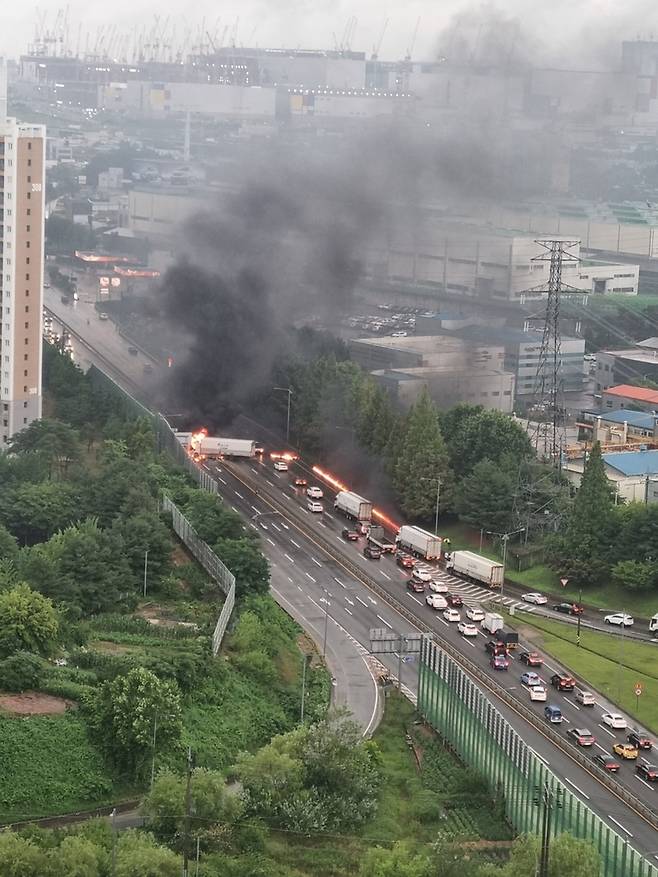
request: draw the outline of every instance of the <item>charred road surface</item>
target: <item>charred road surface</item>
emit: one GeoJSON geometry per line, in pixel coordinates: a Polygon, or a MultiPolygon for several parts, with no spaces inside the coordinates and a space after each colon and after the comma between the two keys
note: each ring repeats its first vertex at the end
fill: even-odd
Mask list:
{"type": "MultiPolygon", "coordinates": [[[[318,608],[316,624],[340,625],[365,649],[369,648],[369,629],[377,627],[406,634],[420,631],[432,633],[436,642],[458,660],[488,693],[511,724],[544,762],[597,814],[645,856],[658,859],[658,800],[655,787],[635,774],[634,764],[624,763],[614,779],[603,773],[592,761],[594,754],[612,755],[612,745],[625,741],[627,732],[610,729],[602,723],[602,715],[613,707],[602,700],[589,709],[575,703],[572,693],[555,691],[548,685],[548,703],[560,706],[564,719],[561,726],[550,725],[543,717],[544,704],[532,702],[520,676],[527,668],[514,658],[508,672],[493,671],[484,647],[489,637],[480,632],[475,640],[461,636],[455,626],[425,604],[424,595],[407,590],[408,574],[398,567],[390,556],[372,562],[363,556],[364,539],[348,543],[340,534],[347,522],[333,510],[333,493],[322,480],[305,477],[324,491],[322,514],[307,510],[306,488],[294,486],[294,475],[302,473],[292,465],[290,472],[277,472],[268,459],[257,461],[206,463],[227,503],[245,516],[270,549],[275,587],[283,578],[302,598],[314,600],[318,608]],[[597,739],[591,749],[585,749],[567,739],[568,729],[588,728],[597,739]]],[[[484,596],[496,596],[436,569],[433,577],[445,580],[452,592],[462,595],[464,602],[485,605],[484,596]]],[[[403,684],[416,693],[416,667],[392,657],[387,664],[394,673],[402,666],[403,684]]],[[[563,670],[553,659],[544,656],[544,666],[537,671],[547,683],[553,673],[563,670]]]]}

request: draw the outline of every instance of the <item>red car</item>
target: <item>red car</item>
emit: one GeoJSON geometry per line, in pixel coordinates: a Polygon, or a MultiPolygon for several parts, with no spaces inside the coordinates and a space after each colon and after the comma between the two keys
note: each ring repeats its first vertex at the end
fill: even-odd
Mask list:
{"type": "Polygon", "coordinates": [[[498,655],[502,655],[504,656],[508,655],[508,650],[506,644],[504,643],[493,640],[489,640],[485,645],[485,651],[486,651],[494,656],[498,655]]]}
{"type": "Polygon", "coordinates": [[[303,487],[307,486],[307,479],[306,479],[302,477],[295,477],[294,481],[294,485],[296,486],[303,487]]]}
{"type": "Polygon", "coordinates": [[[632,731],[627,735],[627,740],[637,748],[643,750],[651,750],[654,742],[646,735],[637,731],[632,731]]]}
{"type": "Polygon", "coordinates": [[[446,600],[449,606],[455,608],[463,606],[463,600],[459,595],[455,594],[446,594],[446,600]]]}
{"type": "Polygon", "coordinates": [[[604,754],[595,754],[592,758],[593,762],[605,770],[614,773],[618,772],[620,768],[620,763],[612,757],[604,754]]]}
{"type": "Polygon", "coordinates": [[[405,569],[413,569],[416,563],[415,559],[409,555],[402,553],[398,553],[396,556],[396,561],[397,565],[405,569]]]}
{"type": "Polygon", "coordinates": [[[651,782],[658,782],[658,766],[650,764],[645,761],[636,764],[636,773],[645,780],[651,782]]]}
{"type": "Polygon", "coordinates": [[[511,662],[503,655],[498,654],[491,657],[490,664],[494,670],[503,671],[507,671],[511,662]]]}
{"type": "Polygon", "coordinates": [[[525,651],[520,653],[519,660],[525,664],[530,667],[539,667],[543,666],[543,659],[535,652],[529,652],[525,651]]]}
{"type": "Polygon", "coordinates": [[[572,691],[575,687],[575,681],[572,677],[562,674],[554,674],[551,678],[551,685],[558,690],[563,691],[572,691]]]}

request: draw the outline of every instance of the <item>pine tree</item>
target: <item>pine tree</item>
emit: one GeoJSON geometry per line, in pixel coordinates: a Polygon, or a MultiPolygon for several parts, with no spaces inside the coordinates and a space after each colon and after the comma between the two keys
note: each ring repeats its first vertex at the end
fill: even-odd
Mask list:
{"type": "Polygon", "coordinates": [[[439,427],[437,410],[425,388],[409,412],[406,432],[395,470],[394,484],[402,510],[412,520],[423,519],[428,521],[433,517],[436,507],[437,479],[441,479],[440,492],[440,510],[444,510],[451,506],[454,489],[454,477],[449,465],[447,449],[439,427]]]}
{"type": "Polygon", "coordinates": [[[585,465],[580,487],[575,498],[569,522],[569,529],[570,537],[577,543],[582,537],[587,538],[598,535],[604,528],[608,521],[614,505],[614,491],[606,475],[602,456],[600,443],[596,442],[593,446],[585,465]]]}

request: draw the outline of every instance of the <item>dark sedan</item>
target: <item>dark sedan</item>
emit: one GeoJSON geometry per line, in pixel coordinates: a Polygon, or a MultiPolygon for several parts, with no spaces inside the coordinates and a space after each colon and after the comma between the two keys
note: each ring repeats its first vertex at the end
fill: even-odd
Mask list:
{"type": "Polygon", "coordinates": [[[582,615],[584,611],[582,606],[574,603],[562,602],[563,603],[556,604],[552,606],[553,610],[560,613],[572,615],[582,615]]]}

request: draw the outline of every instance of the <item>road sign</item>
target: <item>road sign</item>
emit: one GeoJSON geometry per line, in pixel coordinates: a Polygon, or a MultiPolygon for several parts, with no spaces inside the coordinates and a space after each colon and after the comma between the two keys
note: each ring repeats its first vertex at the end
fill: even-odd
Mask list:
{"type": "Polygon", "coordinates": [[[561,578],[560,581],[562,587],[566,587],[567,583],[568,585],[569,579],[567,578],[561,578]]]}
{"type": "Polygon", "coordinates": [[[635,690],[635,694],[638,698],[642,693],[642,688],[638,687],[636,687],[635,690]]]}

